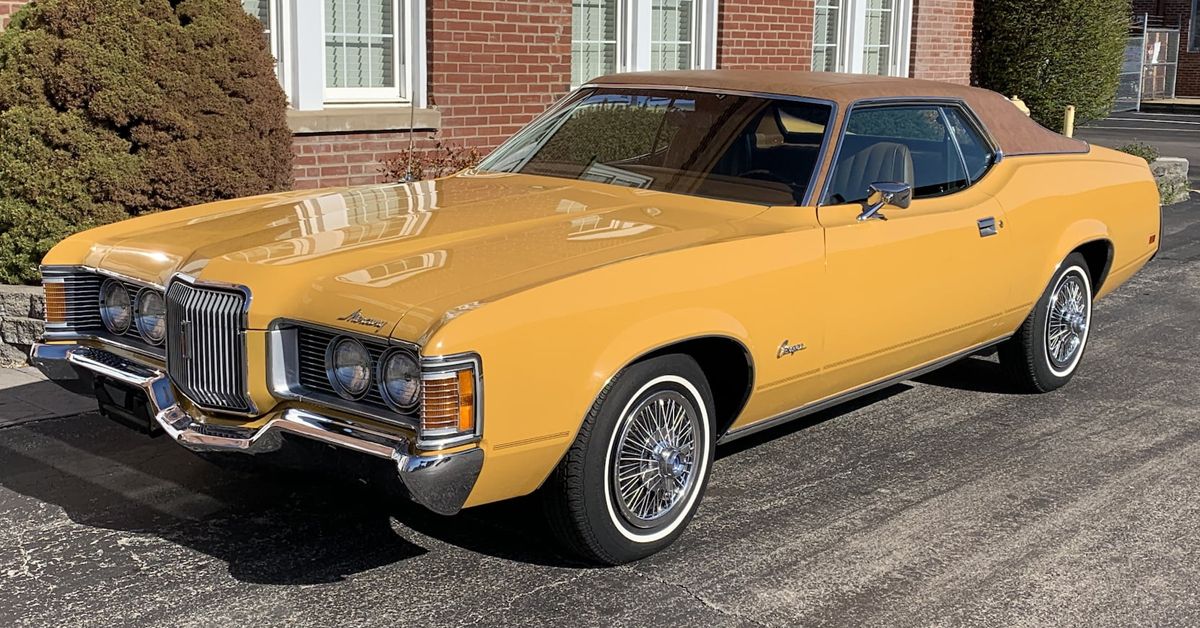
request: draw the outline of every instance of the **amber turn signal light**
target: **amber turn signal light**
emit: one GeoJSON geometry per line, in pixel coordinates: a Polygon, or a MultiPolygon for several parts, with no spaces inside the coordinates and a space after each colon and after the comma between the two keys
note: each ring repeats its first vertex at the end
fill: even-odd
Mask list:
{"type": "Polygon", "coordinates": [[[474,405],[475,407],[474,374],[473,370],[465,370],[457,372],[458,388],[458,400],[459,404],[458,413],[458,431],[463,432],[469,432],[474,430],[475,426],[474,405]]]}
{"type": "Polygon", "coordinates": [[[66,285],[60,282],[48,282],[43,284],[45,296],[45,321],[49,324],[65,324],[67,321],[68,309],[67,304],[66,285]]]}

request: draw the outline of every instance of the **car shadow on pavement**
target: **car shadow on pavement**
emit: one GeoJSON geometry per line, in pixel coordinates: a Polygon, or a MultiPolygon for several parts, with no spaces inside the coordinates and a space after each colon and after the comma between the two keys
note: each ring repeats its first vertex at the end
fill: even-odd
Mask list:
{"type": "MultiPolygon", "coordinates": [[[[225,562],[230,575],[239,581],[262,584],[316,584],[336,582],[371,569],[403,563],[427,553],[447,551],[444,545],[517,562],[560,567],[586,567],[563,553],[553,541],[536,495],[470,509],[452,517],[441,517],[409,502],[395,492],[394,471],[389,462],[356,456],[348,467],[331,448],[305,442],[295,449],[305,465],[328,454],[334,461],[325,472],[279,469],[231,470],[211,464],[164,438],[153,438],[91,413],[66,418],[36,421],[0,428],[0,508],[15,521],[45,517],[44,511],[5,490],[59,507],[76,525],[114,531],[122,535],[150,535],[225,562]]],[[[718,447],[716,454],[720,459],[820,424],[907,391],[913,385],[899,384],[718,447]]],[[[931,385],[995,392],[995,363],[970,359],[919,379],[931,385]]],[[[67,525],[63,534],[88,534],[67,525]]]]}
{"type": "MultiPolygon", "coordinates": [[[[564,566],[577,564],[556,553],[536,504],[530,498],[472,509],[452,518],[435,515],[380,487],[370,472],[355,480],[319,472],[259,471],[255,473],[227,470],[205,461],[164,438],[152,438],[92,413],[0,429],[0,508],[17,521],[23,508],[31,518],[44,517],[43,511],[5,490],[58,506],[74,524],[132,535],[150,535],[226,562],[230,575],[241,582],[265,584],[316,584],[334,582],[371,569],[396,564],[424,554],[441,542],[476,552],[523,562],[564,566]]],[[[391,473],[388,463],[379,460],[381,474],[391,473]]],[[[64,534],[88,534],[67,526],[64,534]]]]}
{"type": "Polygon", "coordinates": [[[1011,383],[1011,377],[998,361],[979,356],[971,356],[919,377],[914,380],[920,383],[945,388],[984,393],[1012,395],[1025,394],[1011,383]]]}

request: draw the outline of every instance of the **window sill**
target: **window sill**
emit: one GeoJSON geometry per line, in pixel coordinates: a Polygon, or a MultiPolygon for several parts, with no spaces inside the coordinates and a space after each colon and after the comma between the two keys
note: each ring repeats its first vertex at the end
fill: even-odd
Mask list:
{"type": "Polygon", "coordinates": [[[332,106],[321,110],[303,111],[289,110],[287,114],[289,127],[294,134],[311,134],[381,132],[419,130],[437,131],[440,127],[440,111],[429,108],[413,108],[407,105],[396,105],[356,107],[351,106],[341,107],[332,106]]]}

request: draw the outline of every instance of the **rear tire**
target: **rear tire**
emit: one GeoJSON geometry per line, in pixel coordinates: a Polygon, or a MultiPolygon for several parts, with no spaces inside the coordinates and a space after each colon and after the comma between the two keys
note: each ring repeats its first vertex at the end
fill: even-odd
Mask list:
{"type": "Polygon", "coordinates": [[[1077,252],[1068,256],[1062,263],[1030,314],[1014,336],[1000,346],[999,354],[1002,365],[1008,370],[1014,385],[1022,392],[1045,393],[1061,387],[1070,381],[1077,369],[1087,345],[1092,319],[1093,290],[1090,273],[1085,258],[1077,252]]]}
{"type": "Polygon", "coordinates": [[[690,356],[675,354],[653,358],[626,368],[605,386],[585,418],[577,438],[542,490],[549,525],[560,542],[571,552],[591,562],[614,565],[641,559],[665,548],[679,537],[697,510],[704,493],[714,457],[715,440],[712,393],[701,369],[690,356]]]}

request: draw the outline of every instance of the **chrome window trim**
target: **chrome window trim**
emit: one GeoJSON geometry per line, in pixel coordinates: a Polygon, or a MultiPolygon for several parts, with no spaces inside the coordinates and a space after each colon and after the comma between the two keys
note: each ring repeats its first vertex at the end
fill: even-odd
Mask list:
{"type": "Polygon", "coordinates": [[[988,144],[995,156],[987,172],[977,180],[970,183],[967,187],[939,198],[946,198],[970,189],[978,181],[983,180],[991,169],[1003,160],[1004,155],[995,139],[982,123],[966,101],[959,98],[933,97],[928,98],[903,96],[904,97],[881,97],[860,99],[851,102],[839,124],[837,142],[822,183],[820,194],[816,203],[817,207],[830,205],[826,200],[832,179],[832,175],[840,157],[849,120],[856,109],[865,108],[913,106],[930,106],[941,107],[952,106],[960,109],[988,144]]]}
{"type": "MultiPolygon", "coordinates": [[[[241,391],[247,402],[247,409],[242,411],[211,407],[197,402],[189,397],[176,385],[181,395],[198,408],[214,414],[244,417],[255,417],[260,414],[250,389],[249,358],[247,332],[250,331],[248,323],[248,314],[252,297],[252,293],[247,286],[225,282],[201,280],[191,275],[181,272],[175,272],[167,284],[167,290],[176,280],[192,287],[197,288],[240,293],[243,297],[242,309],[238,334],[242,347],[243,360],[240,366],[245,389],[241,391]]],[[[170,304],[164,291],[164,303],[170,304]]],[[[171,323],[168,319],[168,337],[171,323]]],[[[164,339],[164,356],[165,352],[166,339],[164,339]]]]}
{"type": "MultiPolygon", "coordinates": [[[[817,181],[838,120],[839,106],[836,101],[828,99],[775,93],[672,85],[644,84],[634,84],[587,83],[577,88],[562,99],[550,109],[524,127],[501,146],[520,137],[526,130],[543,117],[551,115],[579,99],[585,90],[602,88],[655,90],[730,95],[799,102],[828,106],[830,110],[829,121],[826,125],[802,203],[795,205],[774,205],[780,206],[811,207],[815,205],[814,188],[817,181]]],[[[661,193],[692,198],[708,198],[685,194],[670,192],[661,193]]],[[[741,204],[754,204],[743,201],[718,199],[741,204]]]]}

